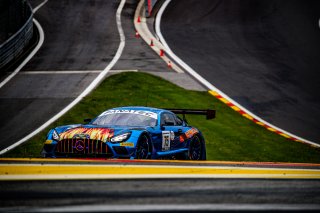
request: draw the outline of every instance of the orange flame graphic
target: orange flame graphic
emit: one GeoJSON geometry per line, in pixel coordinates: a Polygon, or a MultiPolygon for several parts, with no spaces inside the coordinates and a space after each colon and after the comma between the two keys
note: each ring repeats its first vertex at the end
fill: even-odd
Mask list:
{"type": "Polygon", "coordinates": [[[103,128],[76,128],[68,130],[67,131],[60,134],[60,140],[66,139],[70,139],[74,138],[77,135],[85,135],[90,137],[90,139],[94,140],[98,140],[106,142],[110,138],[114,135],[114,131],[113,129],[103,128]]]}

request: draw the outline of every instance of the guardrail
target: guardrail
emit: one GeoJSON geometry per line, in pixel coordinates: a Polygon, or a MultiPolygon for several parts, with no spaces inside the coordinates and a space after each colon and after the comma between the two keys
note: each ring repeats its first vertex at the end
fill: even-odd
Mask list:
{"type": "Polygon", "coordinates": [[[30,14],[26,22],[25,23],[19,30],[3,43],[0,46],[0,69],[2,68],[10,62],[15,59],[22,53],[24,49],[29,43],[33,35],[33,15],[31,5],[27,2],[21,2],[26,5],[28,10],[30,14]]]}

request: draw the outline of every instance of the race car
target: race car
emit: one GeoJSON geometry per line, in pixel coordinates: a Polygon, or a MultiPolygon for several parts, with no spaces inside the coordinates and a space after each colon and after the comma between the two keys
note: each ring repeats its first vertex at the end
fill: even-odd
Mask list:
{"type": "Polygon", "coordinates": [[[146,159],[178,159],[201,160],[206,160],[206,151],[205,140],[201,132],[196,128],[189,125],[186,120],[185,115],[190,114],[206,115],[207,119],[211,119],[215,117],[215,110],[175,109],[162,109],[147,107],[119,107],[106,110],[94,119],[85,119],[86,124],[76,124],[56,127],[50,130],[48,134],[41,153],[42,156],[51,158],[62,157],[84,157],[88,158],[92,157],[115,158],[146,159]],[[176,115],[177,114],[183,114],[183,119],[176,115]]]}

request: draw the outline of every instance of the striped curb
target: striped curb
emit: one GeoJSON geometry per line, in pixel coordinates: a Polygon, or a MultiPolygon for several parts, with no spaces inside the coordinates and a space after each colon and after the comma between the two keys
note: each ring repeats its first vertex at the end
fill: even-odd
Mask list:
{"type": "Polygon", "coordinates": [[[259,162],[244,162],[222,161],[177,161],[155,160],[100,159],[72,159],[67,158],[57,159],[29,158],[0,158],[0,181],[38,180],[63,180],[104,179],[147,179],[154,178],[158,179],[187,178],[246,178],[263,179],[267,178],[272,179],[320,179],[320,164],[304,163],[259,162]]]}
{"type": "Polygon", "coordinates": [[[114,165],[90,165],[76,164],[72,165],[68,164],[45,164],[41,163],[27,164],[13,164],[0,164],[0,181],[29,180],[47,180],[80,179],[130,179],[135,178],[139,179],[158,178],[240,178],[250,178],[295,179],[320,179],[320,170],[316,169],[266,168],[238,167],[218,166],[209,166],[205,167],[193,166],[177,166],[155,165],[126,165],[122,164],[114,165]]]}
{"type": "Polygon", "coordinates": [[[215,91],[210,90],[207,92],[212,95],[219,100],[224,103],[235,111],[242,115],[244,117],[265,128],[270,131],[275,133],[288,139],[294,141],[302,143],[307,144],[313,147],[318,147],[308,143],[306,143],[303,141],[291,136],[272,127],[264,123],[253,117],[247,113],[243,110],[238,107],[215,91]]]}
{"type": "Polygon", "coordinates": [[[0,164],[8,164],[12,163],[21,164],[26,164],[26,165],[34,163],[59,164],[63,163],[64,164],[114,164],[137,165],[141,164],[146,165],[166,165],[168,166],[173,165],[180,166],[184,165],[191,166],[198,166],[202,167],[207,166],[220,166],[220,165],[232,167],[233,166],[242,167],[240,166],[251,167],[268,167],[277,168],[281,167],[286,168],[307,168],[320,169],[320,163],[308,163],[274,162],[260,162],[238,161],[206,161],[166,160],[154,160],[150,159],[146,160],[138,159],[117,159],[95,158],[35,158],[0,158],[0,164]]]}

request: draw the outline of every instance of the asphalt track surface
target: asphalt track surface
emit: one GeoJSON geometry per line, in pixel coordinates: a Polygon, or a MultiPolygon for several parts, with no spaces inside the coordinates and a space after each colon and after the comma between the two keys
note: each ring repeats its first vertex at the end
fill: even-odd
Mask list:
{"type": "MultiPolygon", "coordinates": [[[[0,91],[0,118],[3,124],[0,128],[2,137],[0,149],[5,148],[9,141],[21,139],[14,136],[26,134],[41,124],[71,101],[98,74],[94,73],[55,74],[49,71],[97,70],[106,67],[116,50],[118,39],[118,35],[115,26],[115,12],[119,1],[50,1],[39,10],[35,16],[45,30],[45,43],[40,51],[24,69],[22,73],[17,76],[0,91]],[[35,71],[48,71],[47,74],[31,73],[35,71]],[[90,30],[96,30],[100,32],[98,37],[90,30]],[[97,47],[89,49],[85,42],[90,42],[90,47],[97,47]],[[94,26],[97,21],[99,29],[94,26]],[[93,56],[87,59],[86,55],[93,56]],[[99,18],[93,18],[96,14],[99,18]]],[[[195,206],[199,204],[217,204],[223,207],[234,206],[236,211],[243,203],[244,210],[248,210],[248,205],[252,204],[256,207],[273,207],[276,211],[284,207],[297,206],[300,210],[319,203],[320,185],[319,180],[229,179],[167,179],[133,180],[108,180],[30,181],[0,181],[0,211],[7,212],[7,207],[20,211],[28,211],[32,212],[40,207],[57,207],[65,208],[59,211],[64,212],[70,208],[79,206],[83,210],[88,212],[93,208],[101,204],[106,209],[108,205],[121,206],[135,204],[142,206],[146,204],[166,206],[170,204],[178,204],[195,206]]],[[[124,7],[123,24],[127,39],[131,38],[132,49],[128,44],[119,62],[114,69],[133,69],[130,63],[135,63],[135,67],[143,67],[151,71],[161,71],[167,67],[150,56],[157,55],[147,48],[149,47],[140,40],[135,40],[132,19],[136,1],[130,1],[124,7]],[[147,59],[148,66],[144,67],[141,59],[147,59]],[[139,43],[143,49],[138,48],[139,43]]],[[[150,211],[154,212],[155,207],[150,207],[150,211]]],[[[37,6],[38,1],[31,1],[37,6]]]]}
{"type": "MultiPolygon", "coordinates": [[[[115,16],[119,1],[83,0],[53,1],[49,0],[34,15],[41,25],[45,34],[44,43],[40,50],[27,64],[18,75],[6,84],[0,91],[0,119],[3,125],[0,126],[0,133],[2,137],[0,145],[0,151],[21,139],[40,126],[75,99],[91,82],[99,73],[95,72],[103,69],[110,63],[116,52],[120,39],[116,24],[115,16]]],[[[133,23],[134,12],[137,5],[137,1],[129,0],[124,6],[121,18],[126,40],[126,45],[119,61],[112,69],[117,70],[141,70],[154,73],[163,77],[165,72],[170,73],[166,64],[149,47],[143,40],[135,38],[135,31],[133,23]]],[[[31,5],[35,7],[44,1],[32,0],[31,5]]],[[[166,78],[175,79],[170,76],[166,78]]]]}
{"type": "MultiPolygon", "coordinates": [[[[137,205],[141,207],[147,205],[156,205],[148,211],[155,211],[156,206],[164,208],[171,204],[186,206],[184,212],[192,209],[192,206],[207,204],[219,206],[226,210],[229,207],[234,207],[233,211],[240,211],[240,207],[252,206],[261,211],[267,211],[270,206],[279,211],[282,208],[292,208],[297,207],[302,213],[302,209],[307,212],[307,207],[317,206],[316,210],[319,210],[319,197],[320,189],[318,180],[279,180],[233,179],[170,179],[134,180],[98,180],[94,181],[86,180],[52,181],[38,181],[0,182],[1,193],[0,206],[0,211],[6,212],[8,207],[25,212],[43,208],[48,212],[54,212],[50,208],[60,207],[60,212],[65,212],[75,207],[79,208],[77,212],[81,210],[84,212],[94,212],[99,205],[104,205],[104,211],[108,211],[108,207],[137,205]]],[[[131,207],[131,212],[135,211],[135,207],[131,207]]]]}
{"type": "Polygon", "coordinates": [[[320,32],[319,23],[320,1],[287,0],[283,1],[269,0],[253,1],[249,0],[241,1],[237,0],[231,1],[209,0],[197,1],[191,0],[181,1],[173,0],[166,9],[162,17],[161,26],[162,33],[172,51],[212,84],[253,113],[274,125],[303,138],[320,143],[320,93],[320,32]]]}
{"type": "MultiPolygon", "coordinates": [[[[45,41],[41,49],[23,69],[21,73],[5,85],[0,91],[0,118],[5,125],[1,125],[0,130],[2,136],[0,147],[1,150],[17,141],[41,125],[58,112],[69,103],[96,77],[97,73],[73,74],[27,74],[22,72],[25,71],[38,71],[95,70],[104,69],[110,61],[115,53],[119,42],[119,36],[117,30],[115,18],[115,12],[118,5],[118,1],[91,1],[82,0],[78,1],[49,1],[35,14],[35,18],[41,23],[45,34],[45,41]]],[[[34,5],[40,1],[35,1],[34,5]]]]}

